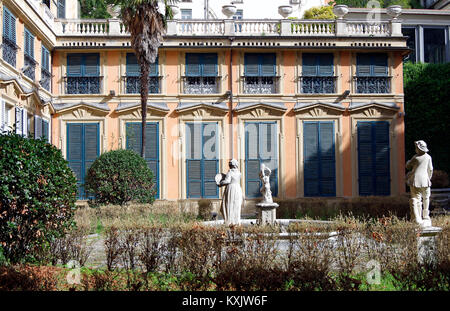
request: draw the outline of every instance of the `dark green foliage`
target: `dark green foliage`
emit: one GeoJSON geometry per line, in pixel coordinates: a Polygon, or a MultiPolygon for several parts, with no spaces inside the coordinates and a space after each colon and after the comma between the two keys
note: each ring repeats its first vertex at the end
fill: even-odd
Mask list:
{"type": "Polygon", "coordinates": [[[80,4],[81,18],[104,19],[111,18],[111,15],[108,13],[107,8],[107,2],[109,2],[110,1],[100,0],[80,0],[79,2],[80,4]]]}
{"type": "Polygon", "coordinates": [[[405,104],[405,130],[406,156],[408,160],[415,154],[414,141],[419,140],[423,140],[427,143],[430,155],[432,156],[434,169],[450,172],[450,147],[443,137],[450,132],[450,63],[442,64],[414,64],[409,62],[404,64],[404,82],[405,104]]]}
{"type": "Polygon", "coordinates": [[[95,199],[89,203],[94,205],[113,204],[123,205],[130,201],[135,200],[141,203],[153,203],[156,192],[153,172],[148,167],[146,162],[141,156],[130,150],[114,150],[103,154],[92,164],[87,174],[85,187],[87,191],[95,195],[95,199]]]}
{"type": "MultiPolygon", "coordinates": [[[[378,0],[379,3],[381,8],[386,8],[392,5],[401,5],[403,9],[404,8],[408,8],[417,9],[423,8],[421,4],[420,5],[420,0],[378,0]]],[[[368,3],[371,0],[334,0],[329,3],[329,5],[338,4],[343,4],[353,8],[366,8],[368,3]]]]}
{"type": "Polygon", "coordinates": [[[3,249],[3,254],[6,259],[13,263],[24,261],[36,260],[37,254],[42,253],[52,240],[63,235],[68,228],[73,226],[73,216],[75,208],[76,194],[76,179],[59,149],[43,140],[27,139],[15,134],[10,133],[6,135],[0,135],[0,244],[3,249]]]}

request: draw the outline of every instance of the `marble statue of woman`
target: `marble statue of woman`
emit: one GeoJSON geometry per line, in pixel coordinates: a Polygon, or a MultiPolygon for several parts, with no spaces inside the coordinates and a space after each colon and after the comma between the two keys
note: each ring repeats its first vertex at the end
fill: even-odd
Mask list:
{"type": "Polygon", "coordinates": [[[262,186],[260,190],[261,193],[263,197],[263,203],[273,203],[272,194],[270,187],[270,178],[271,170],[263,164],[261,164],[260,172],[259,175],[260,179],[262,182],[262,186]]]}
{"type": "Polygon", "coordinates": [[[221,204],[221,211],[224,221],[226,225],[236,225],[240,223],[241,209],[244,201],[243,192],[241,188],[240,183],[241,174],[238,168],[238,162],[235,158],[229,161],[229,167],[230,169],[227,174],[219,174],[215,177],[217,177],[216,182],[219,187],[226,186],[223,196],[221,204]]]}
{"type": "Polygon", "coordinates": [[[427,154],[428,150],[426,144],[423,140],[415,141],[415,149],[416,153],[406,164],[406,168],[411,170],[406,177],[406,181],[410,188],[411,197],[410,201],[411,217],[413,221],[414,221],[423,227],[431,226],[431,220],[429,216],[429,207],[431,180],[433,169],[431,156],[427,154]]]}

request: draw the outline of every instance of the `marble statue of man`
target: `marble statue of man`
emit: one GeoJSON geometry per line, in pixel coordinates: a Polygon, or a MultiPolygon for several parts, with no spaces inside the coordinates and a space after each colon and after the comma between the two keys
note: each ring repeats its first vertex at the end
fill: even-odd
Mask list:
{"type": "Polygon", "coordinates": [[[261,167],[259,175],[260,179],[262,182],[262,186],[260,190],[261,193],[263,197],[263,203],[271,203],[273,202],[271,189],[270,188],[270,178],[271,170],[263,164],[261,164],[261,167]]]}
{"type": "Polygon", "coordinates": [[[423,140],[415,141],[415,149],[416,153],[406,164],[406,169],[411,170],[406,177],[406,181],[410,188],[411,199],[410,200],[411,218],[417,223],[424,227],[431,226],[431,220],[429,216],[429,206],[431,190],[430,191],[431,183],[431,178],[433,173],[433,169],[431,156],[427,152],[429,151],[426,144],[423,140]],[[421,208],[423,203],[423,209],[421,208]]]}
{"type": "Polygon", "coordinates": [[[229,161],[229,167],[230,169],[227,174],[218,174],[216,177],[216,183],[218,187],[226,186],[225,190],[223,194],[221,205],[221,211],[224,221],[226,225],[238,225],[240,222],[241,210],[244,199],[243,193],[242,189],[240,185],[241,174],[239,170],[238,162],[235,158],[229,161]]]}

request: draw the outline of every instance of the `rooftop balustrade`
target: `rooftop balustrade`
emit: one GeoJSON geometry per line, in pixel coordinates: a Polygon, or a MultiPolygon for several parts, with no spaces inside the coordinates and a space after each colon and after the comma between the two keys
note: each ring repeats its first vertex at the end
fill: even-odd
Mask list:
{"type": "MultiPolygon", "coordinates": [[[[372,22],[366,21],[347,21],[342,19],[330,20],[295,20],[291,19],[277,20],[236,20],[229,19],[225,20],[168,20],[166,36],[198,37],[231,36],[241,37],[258,36],[299,37],[393,37],[402,36],[401,29],[401,22],[397,20],[372,22]]],[[[55,29],[57,36],[66,37],[93,37],[114,36],[122,37],[130,36],[126,28],[119,19],[60,19],[55,21],[55,29]]]]}

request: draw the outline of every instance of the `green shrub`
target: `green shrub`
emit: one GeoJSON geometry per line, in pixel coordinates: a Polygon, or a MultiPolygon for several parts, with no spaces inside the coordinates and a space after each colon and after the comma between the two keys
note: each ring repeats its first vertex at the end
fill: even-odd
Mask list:
{"type": "Polygon", "coordinates": [[[303,19],[320,19],[331,20],[337,18],[334,14],[331,6],[323,6],[319,7],[313,7],[305,11],[304,14],[303,19]]]}
{"type": "Polygon", "coordinates": [[[63,235],[64,232],[74,224],[73,219],[76,197],[76,179],[59,149],[43,140],[28,139],[15,134],[10,133],[5,135],[0,135],[0,244],[3,249],[3,256],[12,263],[38,259],[37,254],[47,247],[52,240],[63,235]]]}
{"type": "Polygon", "coordinates": [[[148,167],[146,162],[141,156],[130,150],[115,150],[102,154],[92,165],[87,174],[85,187],[87,191],[95,195],[95,199],[89,201],[91,205],[95,205],[114,204],[123,205],[130,201],[135,200],[141,203],[153,203],[156,192],[152,171],[148,167]]]}

